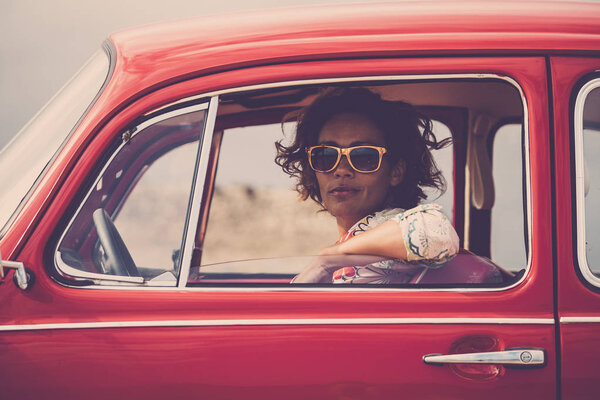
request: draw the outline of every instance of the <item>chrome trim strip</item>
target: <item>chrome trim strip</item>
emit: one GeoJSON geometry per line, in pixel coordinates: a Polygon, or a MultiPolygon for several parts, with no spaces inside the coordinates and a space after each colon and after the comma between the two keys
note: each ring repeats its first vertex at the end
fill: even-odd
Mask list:
{"type": "Polygon", "coordinates": [[[246,287],[242,286],[234,287],[203,286],[187,287],[160,287],[130,286],[126,287],[120,286],[82,286],[70,285],[62,283],[66,287],[88,290],[113,290],[117,289],[131,291],[144,290],[170,292],[168,291],[187,292],[204,292],[247,293],[259,292],[263,293],[272,292],[302,292],[321,293],[325,292],[346,293],[385,293],[390,292],[395,293],[418,292],[436,293],[441,292],[463,293],[480,292],[484,292],[488,293],[507,290],[513,287],[520,282],[507,287],[499,288],[482,287],[480,288],[468,288],[464,287],[448,288],[417,287],[411,288],[390,288],[374,286],[373,288],[363,287],[349,287],[352,285],[331,285],[331,287],[297,287],[298,285],[280,286],[246,287]]]}
{"type": "MultiPolygon", "coordinates": [[[[100,178],[102,177],[106,170],[122,148],[128,143],[122,142],[112,154],[96,177],[93,184],[90,187],[85,197],[79,205],[57,243],[54,253],[54,258],[56,270],[64,277],[71,279],[75,278],[86,279],[100,279],[96,277],[91,277],[84,271],[80,271],[69,266],[58,255],[60,252],[59,247],[68,231],[89,197],[96,187],[100,178]]],[[[153,123],[156,123],[169,118],[198,111],[205,110],[208,106],[209,102],[186,107],[162,114],[156,117],[142,123],[135,128],[144,127],[141,129],[137,129],[136,132],[140,132],[146,127],[153,123]]],[[[124,286],[116,286],[116,288],[122,289],[124,286]]],[[[134,282],[139,284],[143,283],[143,277],[141,282],[134,282]]]]}
{"type": "MultiPolygon", "coordinates": [[[[304,288],[283,286],[279,287],[191,287],[182,286],[181,282],[188,281],[180,278],[180,283],[177,288],[161,287],[140,287],[136,286],[128,287],[127,290],[160,290],[164,291],[175,290],[182,290],[196,292],[287,292],[291,291],[306,292],[372,292],[376,293],[387,292],[412,292],[416,291],[437,292],[499,292],[511,289],[522,283],[528,275],[531,265],[531,245],[532,241],[531,220],[531,193],[529,146],[529,124],[527,100],[519,84],[512,78],[501,75],[489,73],[468,73],[466,74],[434,74],[366,76],[339,78],[331,78],[285,81],[229,88],[188,97],[152,110],[144,115],[148,115],[174,105],[204,98],[245,91],[282,87],[347,82],[361,82],[366,83],[380,81],[397,81],[414,80],[418,81],[431,80],[482,79],[496,79],[505,81],[515,87],[520,95],[523,109],[523,119],[527,160],[526,167],[527,229],[529,237],[528,244],[528,259],[525,272],[520,280],[508,286],[499,288],[391,288],[343,288],[339,287],[331,288],[304,288]]],[[[87,287],[73,286],[61,283],[68,287],[75,287],[81,289],[123,290],[123,286],[91,286],[87,287]]]]}
{"type": "Polygon", "coordinates": [[[576,174],[575,178],[576,198],[576,218],[577,224],[576,228],[577,242],[577,256],[579,268],[582,274],[588,282],[597,287],[600,287],[600,278],[593,274],[590,267],[587,262],[586,245],[585,197],[585,179],[583,129],[583,116],[585,101],[589,93],[600,86],[600,78],[596,78],[586,83],[580,90],[576,99],[574,111],[574,126],[575,168],[576,174]]]}
{"type": "Polygon", "coordinates": [[[199,111],[207,109],[209,107],[209,103],[207,102],[188,107],[175,110],[161,114],[144,121],[135,127],[136,131],[132,134],[132,138],[139,132],[143,130],[149,126],[161,121],[184,114],[199,111]],[[185,113],[181,112],[181,110],[186,110],[185,113]]]}
{"type": "Polygon", "coordinates": [[[526,187],[525,192],[527,208],[526,207],[527,216],[526,214],[527,232],[527,257],[526,270],[520,279],[519,283],[523,281],[530,271],[532,252],[532,212],[531,189],[531,170],[530,147],[529,124],[528,106],[523,92],[520,86],[515,81],[513,84],[518,90],[523,102],[523,124],[524,146],[526,163],[525,164],[525,173],[526,187]]]}
{"type": "Polygon", "coordinates": [[[62,261],[62,254],[60,250],[57,250],[54,257],[55,263],[60,266],[62,274],[74,279],[81,280],[92,280],[96,283],[103,281],[111,281],[129,283],[142,284],[145,282],[143,277],[111,275],[107,274],[95,273],[79,270],[68,265],[62,261]]]}
{"type": "Polygon", "coordinates": [[[580,317],[560,317],[560,323],[566,323],[564,324],[573,323],[600,323],[600,316],[584,316],[580,317]]]}
{"type": "Polygon", "coordinates": [[[226,320],[187,320],[143,321],[121,321],[99,322],[29,324],[1,325],[0,331],[20,331],[43,330],[70,329],[124,328],[149,327],[178,327],[253,326],[305,325],[403,325],[426,324],[499,324],[522,325],[553,325],[555,321],[551,318],[318,318],[312,319],[299,318],[297,319],[248,319],[226,320]]]}
{"type": "Polygon", "coordinates": [[[204,180],[207,173],[210,149],[212,144],[212,140],[218,105],[218,96],[212,96],[208,108],[208,114],[205,118],[205,122],[201,140],[201,146],[198,153],[199,160],[196,161],[197,168],[193,183],[193,193],[191,199],[191,209],[187,220],[185,238],[183,246],[183,254],[180,266],[180,272],[177,286],[181,288],[185,287],[188,281],[196,235],[199,224],[198,222],[201,209],[201,203],[204,187],[204,180]]]}
{"type": "Polygon", "coordinates": [[[467,73],[463,74],[430,74],[408,75],[388,75],[347,77],[339,78],[326,78],[272,82],[270,83],[250,85],[218,90],[188,97],[182,99],[157,108],[146,113],[145,115],[149,115],[162,109],[183,103],[200,99],[207,97],[218,96],[233,93],[292,86],[300,86],[320,84],[358,82],[365,83],[383,81],[397,81],[414,80],[418,81],[429,80],[460,79],[466,78],[477,79],[488,79],[493,78],[506,81],[510,83],[518,89],[522,99],[523,105],[527,104],[520,87],[512,78],[506,76],[490,73],[467,73]]]}

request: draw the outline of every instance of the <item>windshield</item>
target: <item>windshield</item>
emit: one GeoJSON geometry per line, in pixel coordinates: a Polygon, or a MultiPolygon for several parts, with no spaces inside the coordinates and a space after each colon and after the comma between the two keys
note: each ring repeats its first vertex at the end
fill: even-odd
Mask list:
{"type": "Polygon", "coordinates": [[[19,207],[43,172],[91,103],[98,94],[108,76],[110,64],[109,54],[102,50],[98,50],[76,74],[38,113],[11,141],[0,153],[0,183],[3,189],[0,193],[0,226],[4,227],[0,233],[0,238],[4,233],[11,217],[19,207]]]}

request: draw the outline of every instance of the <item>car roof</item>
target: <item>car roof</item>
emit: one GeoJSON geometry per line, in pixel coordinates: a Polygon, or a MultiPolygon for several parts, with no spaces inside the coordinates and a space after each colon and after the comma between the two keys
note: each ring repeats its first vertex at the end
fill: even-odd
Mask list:
{"type": "Polygon", "coordinates": [[[122,31],[109,36],[117,52],[116,69],[122,74],[129,74],[138,86],[148,87],[173,80],[251,66],[294,61],[370,57],[490,54],[491,55],[598,54],[600,50],[600,2],[545,1],[409,1],[375,4],[349,4],[287,8],[235,13],[227,15],[214,15],[156,24],[122,31]]]}

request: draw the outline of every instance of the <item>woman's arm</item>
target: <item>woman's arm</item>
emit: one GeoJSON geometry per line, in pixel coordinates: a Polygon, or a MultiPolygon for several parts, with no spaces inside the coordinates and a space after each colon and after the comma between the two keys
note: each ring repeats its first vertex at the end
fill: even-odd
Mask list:
{"type": "MultiPolygon", "coordinates": [[[[398,259],[410,261],[420,261],[431,264],[439,264],[443,263],[458,253],[459,239],[453,227],[437,205],[429,204],[420,206],[400,214],[339,244],[325,248],[320,252],[320,256],[361,255],[369,255],[391,259],[398,259]]],[[[291,282],[295,283],[322,282],[330,282],[333,271],[346,265],[328,263],[326,266],[318,258],[302,272],[291,282]]]]}
{"type": "Polygon", "coordinates": [[[407,260],[407,250],[404,242],[402,229],[399,223],[393,220],[389,220],[374,228],[368,230],[341,243],[326,248],[321,251],[320,255],[364,254],[373,255],[389,258],[407,260]]]}
{"type": "Polygon", "coordinates": [[[406,259],[406,249],[403,243],[401,228],[397,222],[389,220],[374,228],[351,238],[342,243],[324,248],[315,259],[294,278],[290,283],[331,283],[333,273],[340,268],[351,265],[363,265],[391,258],[406,259]],[[359,263],[354,258],[346,255],[371,255],[378,256],[371,260],[363,260],[359,263]]]}
{"type": "Polygon", "coordinates": [[[367,265],[379,262],[385,260],[385,257],[366,255],[339,255],[325,254],[324,250],[321,254],[312,259],[309,265],[302,270],[290,283],[331,283],[333,273],[337,270],[346,266],[367,265]]]}
{"type": "Polygon", "coordinates": [[[443,263],[456,254],[459,249],[459,238],[450,222],[441,211],[441,207],[433,204],[419,206],[399,214],[387,221],[348,240],[337,245],[326,248],[321,254],[368,254],[410,261],[422,261],[428,263],[443,263]]]}

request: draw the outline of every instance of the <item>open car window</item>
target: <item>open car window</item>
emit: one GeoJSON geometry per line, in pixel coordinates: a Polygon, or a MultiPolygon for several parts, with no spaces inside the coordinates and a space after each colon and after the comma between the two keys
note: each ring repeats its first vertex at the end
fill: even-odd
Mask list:
{"type": "MultiPolygon", "coordinates": [[[[274,143],[282,139],[287,142],[293,137],[296,127],[296,122],[288,122],[226,129],[218,133],[217,138],[220,142],[213,196],[203,246],[202,265],[231,261],[275,257],[303,256],[318,254],[323,247],[335,243],[338,237],[335,219],[312,200],[301,201],[295,189],[295,180],[286,175],[274,161],[277,154],[274,143]]],[[[431,189],[426,202],[434,202],[443,206],[447,216],[452,220],[454,160],[451,145],[442,149],[432,151],[433,155],[446,180],[448,188],[443,194],[431,189]]],[[[434,131],[440,140],[452,136],[449,128],[441,122],[434,121],[434,131]]]]}
{"type": "MultiPolygon", "coordinates": [[[[339,236],[334,218],[318,204],[310,200],[302,201],[295,189],[296,181],[284,173],[274,161],[276,155],[275,142],[289,143],[294,138],[296,121],[285,116],[311,103],[327,85],[309,86],[236,93],[221,96],[210,155],[211,162],[205,179],[208,184],[196,247],[203,249],[190,268],[189,286],[276,284],[285,286],[305,267],[314,261],[320,250],[335,243],[339,236]]],[[[416,287],[507,287],[521,278],[528,264],[527,241],[527,199],[525,130],[517,129],[515,140],[502,140],[507,150],[491,155],[486,143],[502,119],[523,121],[523,105],[518,91],[512,84],[499,80],[475,79],[418,82],[389,82],[364,85],[387,100],[409,102],[434,121],[433,129],[438,139],[453,137],[452,146],[431,152],[445,179],[448,188],[444,194],[430,192],[425,202],[440,203],[459,234],[462,251],[450,262],[439,269],[412,264],[406,266],[412,275],[405,283],[416,287]],[[500,185],[514,185],[517,213],[502,211],[493,219],[495,179],[500,185]],[[493,170],[493,165],[511,164],[514,153],[520,162],[509,171],[493,170]],[[514,228],[509,238],[498,233],[506,224],[514,228]],[[491,91],[497,94],[492,101],[486,94],[491,91]],[[512,251],[522,256],[508,257],[512,251]]],[[[340,261],[339,270],[347,266],[345,261],[340,261]]]]}

